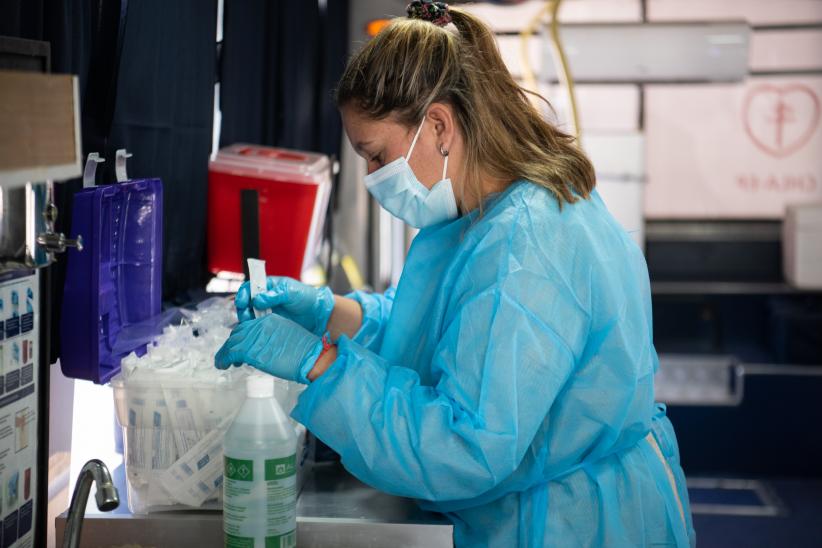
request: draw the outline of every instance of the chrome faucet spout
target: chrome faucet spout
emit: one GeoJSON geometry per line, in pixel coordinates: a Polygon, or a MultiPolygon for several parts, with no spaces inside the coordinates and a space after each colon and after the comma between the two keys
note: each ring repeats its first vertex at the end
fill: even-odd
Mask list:
{"type": "Polygon", "coordinates": [[[63,548],[76,548],[79,544],[85,510],[92,483],[96,483],[97,487],[95,498],[98,509],[102,511],[111,511],[119,506],[119,495],[117,490],[114,486],[108,469],[102,461],[93,458],[85,464],[81,470],[71,500],[62,544],[63,548]]]}

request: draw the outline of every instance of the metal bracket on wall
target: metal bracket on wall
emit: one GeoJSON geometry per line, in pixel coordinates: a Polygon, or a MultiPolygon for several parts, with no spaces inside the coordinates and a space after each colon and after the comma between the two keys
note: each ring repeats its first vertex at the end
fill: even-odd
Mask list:
{"type": "Polygon", "coordinates": [[[117,149],[115,156],[115,168],[116,180],[119,182],[124,182],[128,180],[127,170],[126,165],[127,159],[132,157],[132,154],[125,149],[117,149]]]}
{"type": "Polygon", "coordinates": [[[88,154],[83,174],[83,188],[88,188],[96,186],[96,176],[97,164],[105,162],[105,158],[103,158],[96,152],[92,152],[88,154]]]}

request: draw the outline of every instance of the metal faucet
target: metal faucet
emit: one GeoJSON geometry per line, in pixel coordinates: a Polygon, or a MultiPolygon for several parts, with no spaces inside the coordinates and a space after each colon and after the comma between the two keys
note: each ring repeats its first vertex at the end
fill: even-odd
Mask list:
{"type": "Polygon", "coordinates": [[[95,497],[98,509],[104,512],[113,510],[119,506],[119,495],[117,490],[114,486],[108,469],[102,461],[93,458],[83,466],[76,483],[68,513],[63,539],[63,548],[76,548],[79,544],[85,510],[92,482],[96,482],[97,486],[95,497]]]}

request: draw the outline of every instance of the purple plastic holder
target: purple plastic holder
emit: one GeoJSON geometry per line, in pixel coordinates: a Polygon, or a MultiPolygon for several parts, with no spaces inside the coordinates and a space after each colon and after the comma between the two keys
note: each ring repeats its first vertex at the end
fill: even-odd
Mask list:
{"type": "Polygon", "coordinates": [[[74,196],[71,237],[83,236],[84,251],[69,250],[67,274],[63,296],[61,326],[61,369],[67,377],[90,380],[98,384],[105,384],[120,371],[120,359],[132,351],[144,352],[144,347],[112,351],[120,331],[124,328],[158,314],[161,308],[162,242],[162,182],[158,179],[145,179],[83,189],[74,196]]]}

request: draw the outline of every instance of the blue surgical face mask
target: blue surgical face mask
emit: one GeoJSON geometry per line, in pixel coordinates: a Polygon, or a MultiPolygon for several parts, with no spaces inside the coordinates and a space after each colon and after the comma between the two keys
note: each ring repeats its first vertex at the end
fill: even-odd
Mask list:
{"type": "Polygon", "coordinates": [[[458,210],[450,179],[446,177],[448,162],[448,154],[444,155],[443,178],[430,189],[426,188],[415,176],[408,162],[424,123],[424,119],[412,142],[407,155],[391,162],[365,177],[365,183],[369,192],[386,210],[415,228],[422,228],[458,217],[458,210]]]}

